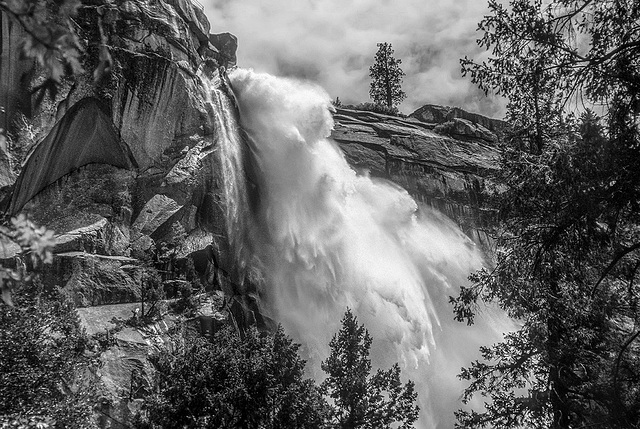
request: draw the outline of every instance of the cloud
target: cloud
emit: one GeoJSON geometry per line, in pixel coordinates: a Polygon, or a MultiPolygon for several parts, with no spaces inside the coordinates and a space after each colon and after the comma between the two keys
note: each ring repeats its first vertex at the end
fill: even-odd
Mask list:
{"type": "Polygon", "coordinates": [[[478,0],[377,0],[270,0],[208,0],[203,2],[214,32],[232,32],[239,38],[238,65],[278,75],[302,78],[319,83],[334,97],[339,97],[344,103],[357,103],[369,100],[369,66],[372,62],[379,42],[392,42],[396,57],[401,58],[405,76],[403,88],[408,95],[400,110],[407,114],[427,103],[458,106],[492,116],[501,116],[504,111],[504,101],[494,98],[486,98],[468,79],[461,77],[459,59],[465,56],[477,58],[482,54],[475,41],[477,24],[486,12],[486,2],[478,0]]]}

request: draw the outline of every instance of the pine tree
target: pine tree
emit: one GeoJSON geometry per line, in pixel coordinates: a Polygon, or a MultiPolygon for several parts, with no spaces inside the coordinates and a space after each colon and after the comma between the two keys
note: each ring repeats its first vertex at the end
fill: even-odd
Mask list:
{"type": "Polygon", "coordinates": [[[512,128],[507,131],[500,169],[493,179],[496,186],[490,200],[499,217],[494,268],[473,274],[471,286],[452,299],[457,319],[472,323],[479,301],[496,302],[521,326],[499,343],[481,348],[482,359],[474,362],[459,375],[470,383],[463,396],[465,402],[477,396],[484,398],[484,408],[459,410],[457,428],[548,427],[558,429],[582,427],[617,428],[640,428],[639,323],[638,286],[640,279],[640,131],[637,101],[640,97],[638,66],[640,59],[640,9],[636,0],[571,1],[557,0],[548,1],[510,0],[508,5],[489,0],[490,13],[478,25],[484,34],[478,43],[490,51],[490,57],[480,62],[462,59],[463,69],[482,90],[496,92],[509,99],[507,118],[512,128]],[[602,107],[602,119],[582,109],[585,102],[602,107]]]}
{"type": "Polygon", "coordinates": [[[377,44],[378,50],[375,56],[375,63],[369,68],[372,81],[370,87],[370,97],[376,104],[383,104],[390,108],[394,108],[406,98],[406,93],[401,89],[402,79],[405,75],[400,66],[403,60],[393,57],[394,51],[391,44],[386,42],[377,44]]]}
{"type": "Polygon", "coordinates": [[[419,408],[414,404],[418,394],[414,391],[414,383],[410,381],[403,386],[400,381],[400,369],[397,363],[387,371],[379,370],[371,377],[371,362],[369,355],[372,338],[364,326],[359,325],[355,316],[348,309],[343,318],[341,329],[330,342],[331,355],[322,364],[322,369],[329,375],[320,387],[323,393],[333,399],[331,427],[348,429],[361,428],[389,428],[393,424],[401,424],[393,427],[410,428],[418,416],[419,408]]]}
{"type": "Polygon", "coordinates": [[[176,338],[176,351],[162,350],[151,358],[157,372],[155,392],[145,398],[144,413],[138,416],[134,426],[139,429],[158,428],[170,429],[175,428],[259,428],[263,429],[308,428],[321,428],[326,418],[327,406],[313,380],[304,378],[304,362],[298,354],[299,345],[292,342],[280,326],[274,334],[260,333],[254,328],[247,329],[243,338],[228,325],[215,333],[211,339],[200,337],[188,337],[184,340],[176,338]]]}

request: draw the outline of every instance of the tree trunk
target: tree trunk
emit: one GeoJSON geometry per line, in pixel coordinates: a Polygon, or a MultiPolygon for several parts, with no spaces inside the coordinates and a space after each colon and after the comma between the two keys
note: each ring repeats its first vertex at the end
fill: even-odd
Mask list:
{"type": "MultiPolygon", "coordinates": [[[[549,362],[550,406],[551,404],[552,420],[551,429],[568,429],[570,426],[570,420],[567,388],[561,378],[561,372],[566,363],[566,359],[562,352],[562,341],[563,321],[559,318],[562,313],[560,306],[556,300],[550,298],[550,313],[547,322],[548,335],[547,342],[547,351],[549,362]]],[[[555,281],[551,281],[550,290],[550,296],[559,296],[559,287],[555,281]]]]}
{"type": "Polygon", "coordinates": [[[387,106],[392,109],[392,98],[391,83],[389,73],[389,55],[387,55],[385,65],[385,82],[386,96],[387,106]]]}
{"type": "Polygon", "coordinates": [[[543,139],[541,121],[542,123],[539,101],[540,103],[540,90],[539,88],[541,76],[542,73],[539,66],[538,66],[535,73],[534,80],[534,88],[533,88],[535,115],[535,135],[534,140],[535,146],[532,150],[532,153],[539,155],[542,153],[543,145],[543,139]]]}

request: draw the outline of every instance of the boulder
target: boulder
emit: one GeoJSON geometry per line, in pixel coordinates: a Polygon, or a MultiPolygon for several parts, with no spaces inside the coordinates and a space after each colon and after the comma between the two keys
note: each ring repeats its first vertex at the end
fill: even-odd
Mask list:
{"type": "Polygon", "coordinates": [[[237,37],[230,33],[222,33],[218,34],[209,34],[209,42],[214,46],[221,56],[219,63],[224,65],[228,68],[235,65],[237,61],[236,54],[238,44],[237,37]]]}
{"type": "Polygon", "coordinates": [[[506,122],[463,110],[457,107],[452,107],[426,104],[409,115],[409,117],[418,119],[419,121],[427,123],[440,124],[451,121],[456,118],[463,119],[477,125],[484,127],[494,133],[501,133],[507,126],[506,122]]]}
{"type": "Polygon", "coordinates": [[[492,143],[497,143],[498,139],[495,133],[492,132],[480,124],[474,123],[466,119],[458,118],[453,118],[452,120],[438,125],[434,128],[434,131],[444,134],[448,134],[454,137],[464,139],[469,138],[483,140],[492,143]]]}
{"type": "Polygon", "coordinates": [[[154,195],[145,205],[132,225],[132,229],[134,232],[150,236],[174,214],[183,207],[172,199],[164,195],[154,195]]]}
{"type": "MultiPolygon", "coordinates": [[[[73,251],[93,252],[100,247],[105,248],[104,244],[99,244],[100,240],[104,240],[105,230],[109,222],[106,218],[98,215],[89,216],[88,224],[56,235],[55,238],[56,242],[55,253],[61,253],[73,251]]],[[[82,213],[76,213],[71,215],[76,218],[80,215],[83,218],[82,213]]]]}

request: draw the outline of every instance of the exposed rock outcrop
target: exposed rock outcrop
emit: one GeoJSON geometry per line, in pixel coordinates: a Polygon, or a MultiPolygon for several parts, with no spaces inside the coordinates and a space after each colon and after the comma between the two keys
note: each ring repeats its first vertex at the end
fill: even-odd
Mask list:
{"type": "Polygon", "coordinates": [[[212,34],[209,36],[209,40],[213,46],[217,49],[220,55],[221,60],[226,63],[230,65],[236,65],[237,62],[236,53],[238,46],[238,42],[236,36],[230,33],[222,33],[220,34],[212,34]]]}
{"type": "MultiPolygon", "coordinates": [[[[90,72],[62,83],[55,100],[46,99],[36,107],[24,93],[20,103],[28,128],[16,128],[9,148],[0,147],[0,188],[11,189],[2,209],[11,214],[24,211],[38,224],[55,231],[57,243],[54,262],[43,275],[44,283],[62,288],[79,307],[84,325],[92,334],[103,335],[114,328],[105,322],[121,316],[123,306],[128,306],[122,319],[132,318],[132,310],[140,306],[147,276],[156,274],[161,288],[171,297],[195,284],[208,290],[224,289],[230,300],[243,304],[248,298],[232,296],[241,293],[227,238],[226,213],[218,142],[222,135],[214,115],[229,114],[210,102],[210,93],[225,85],[218,68],[235,64],[236,38],[228,33],[213,36],[203,10],[189,0],[125,1],[103,2],[99,0],[85,5],[77,18],[79,36],[87,43],[85,70],[93,70],[96,60],[100,21],[113,62],[110,75],[96,85],[90,72]],[[13,174],[13,166],[23,160],[18,176],[13,174]]],[[[148,385],[151,372],[148,355],[167,332],[145,333],[142,328],[125,327],[115,332],[98,355],[102,365],[98,373],[104,395],[100,406],[102,427],[118,427],[130,420],[136,409],[137,391],[132,393],[132,379],[148,385]]],[[[3,59],[0,71],[3,83],[19,81],[25,73],[3,59]]],[[[237,318],[256,321],[257,306],[234,306],[237,318]]],[[[11,258],[10,248],[3,248],[2,258],[11,258]]],[[[3,32],[3,48],[12,44],[3,32]]]]}
{"type": "Polygon", "coordinates": [[[492,213],[482,207],[487,178],[497,167],[499,152],[496,145],[498,137],[487,126],[499,133],[503,128],[502,122],[468,113],[460,109],[452,109],[429,105],[417,111],[421,113],[405,119],[375,113],[338,108],[334,118],[336,124],[332,136],[339,144],[350,164],[363,172],[398,183],[406,189],[418,200],[438,209],[454,220],[469,235],[477,242],[483,245],[490,244],[483,230],[492,220],[492,213]],[[465,118],[477,118],[482,124],[465,118]]]}
{"type": "Polygon", "coordinates": [[[106,164],[129,170],[133,168],[135,162],[131,156],[128,146],[121,141],[113,125],[107,109],[100,101],[92,97],[87,97],[74,104],[49,132],[47,136],[37,145],[23,167],[19,178],[16,183],[9,211],[14,214],[19,210],[40,191],[60,178],[82,166],[93,163],[106,164]]]}
{"type": "Polygon", "coordinates": [[[479,125],[495,133],[503,132],[507,125],[506,122],[463,110],[457,107],[451,107],[428,104],[426,104],[409,115],[411,118],[415,118],[425,123],[434,124],[443,124],[457,118],[463,119],[475,124],[479,125]]]}

